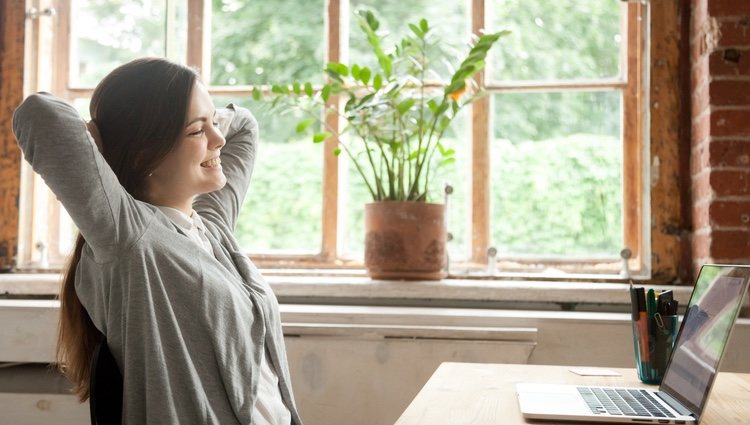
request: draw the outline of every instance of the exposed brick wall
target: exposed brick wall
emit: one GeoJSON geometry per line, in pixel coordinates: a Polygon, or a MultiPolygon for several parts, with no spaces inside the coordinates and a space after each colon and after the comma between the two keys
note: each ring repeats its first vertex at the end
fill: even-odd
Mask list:
{"type": "Polygon", "coordinates": [[[18,207],[21,155],[12,132],[12,112],[23,98],[23,50],[25,13],[23,1],[0,0],[0,271],[6,271],[13,266],[17,248],[19,211],[18,207]]]}
{"type": "Polygon", "coordinates": [[[691,39],[692,134],[691,139],[691,172],[693,207],[692,214],[693,222],[692,255],[695,269],[706,262],[729,263],[750,263],[750,1],[724,0],[692,0],[691,39]]]}

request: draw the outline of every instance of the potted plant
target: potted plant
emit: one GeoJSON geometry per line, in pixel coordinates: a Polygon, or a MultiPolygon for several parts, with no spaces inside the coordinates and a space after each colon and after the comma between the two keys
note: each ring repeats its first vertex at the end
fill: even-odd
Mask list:
{"type": "Polygon", "coordinates": [[[336,155],[345,153],[364,182],[374,202],[365,205],[365,264],[372,278],[397,279],[439,279],[444,276],[446,231],[444,204],[432,203],[436,195],[430,192],[430,183],[436,169],[454,163],[455,149],[443,144],[443,136],[459,111],[482,95],[482,91],[472,76],[484,68],[488,51],[506,31],[476,36],[466,56],[456,62],[447,81],[435,72],[436,64],[446,63],[445,57],[434,58],[434,52],[440,48],[440,41],[424,18],[408,28],[412,31],[387,51],[384,45],[384,37],[379,31],[380,23],[371,11],[362,10],[357,13],[360,28],[366,37],[378,65],[375,69],[357,64],[330,63],[326,66],[327,82],[317,91],[311,83],[295,83],[290,86],[272,84],[270,92],[264,96],[259,88],[253,88],[253,98],[269,100],[275,109],[297,108],[310,114],[297,125],[297,132],[312,132],[313,143],[320,143],[332,136],[337,142],[336,155]],[[320,113],[321,109],[339,116],[347,123],[341,131],[313,131],[315,122],[325,125],[320,113]],[[331,102],[333,95],[338,96],[339,102],[331,102]]]}

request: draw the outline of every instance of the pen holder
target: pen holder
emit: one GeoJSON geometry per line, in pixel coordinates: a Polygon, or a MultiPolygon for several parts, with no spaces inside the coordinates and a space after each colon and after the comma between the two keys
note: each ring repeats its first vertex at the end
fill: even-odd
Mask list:
{"type": "Polygon", "coordinates": [[[659,314],[649,317],[644,313],[641,318],[632,322],[633,336],[637,371],[640,381],[649,384],[660,384],[668,362],[671,356],[678,329],[679,329],[677,315],[663,316],[659,314]]]}

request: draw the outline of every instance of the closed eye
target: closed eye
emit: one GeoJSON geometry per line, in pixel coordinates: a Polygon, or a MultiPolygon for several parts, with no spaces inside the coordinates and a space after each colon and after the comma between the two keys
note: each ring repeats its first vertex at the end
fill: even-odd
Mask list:
{"type": "Polygon", "coordinates": [[[205,132],[205,130],[201,129],[200,130],[193,132],[189,133],[189,136],[199,136],[204,134],[205,132]]]}

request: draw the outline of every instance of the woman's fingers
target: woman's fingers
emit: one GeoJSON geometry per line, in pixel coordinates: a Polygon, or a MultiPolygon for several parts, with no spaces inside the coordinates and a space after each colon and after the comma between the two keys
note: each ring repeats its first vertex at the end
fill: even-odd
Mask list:
{"type": "Polygon", "coordinates": [[[102,148],[101,137],[96,124],[94,121],[89,121],[85,124],[90,134],[94,140],[96,144],[99,151],[102,152],[102,148]]]}

